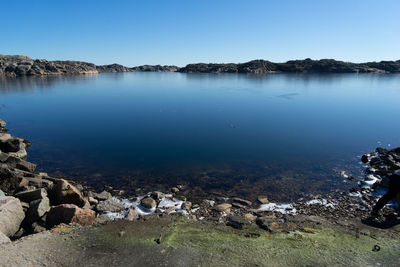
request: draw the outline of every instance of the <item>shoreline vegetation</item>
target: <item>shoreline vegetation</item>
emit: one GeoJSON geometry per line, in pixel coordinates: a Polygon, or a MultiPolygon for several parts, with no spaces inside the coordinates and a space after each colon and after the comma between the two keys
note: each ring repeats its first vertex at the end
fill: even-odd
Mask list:
{"type": "Polygon", "coordinates": [[[26,56],[14,55],[0,55],[0,77],[14,77],[27,76],[50,75],[96,74],[104,72],[170,72],[193,73],[248,73],[257,74],[280,73],[400,73],[400,60],[394,61],[388,61],[357,63],[346,62],[329,59],[313,60],[309,59],[299,60],[291,60],[284,63],[276,63],[264,60],[255,60],[244,63],[237,64],[233,63],[222,64],[208,63],[189,64],[184,67],[173,66],[149,65],[145,65],[133,67],[127,67],[119,64],[101,65],[96,65],[91,63],[76,61],[50,61],[42,59],[32,59],[26,56]]]}
{"type": "MultiPolygon", "coordinates": [[[[11,264],[26,264],[33,260],[42,264],[53,261],[61,264],[80,257],[88,257],[93,264],[99,260],[92,255],[96,253],[107,255],[116,251],[123,253],[129,248],[137,251],[136,262],[156,265],[164,260],[161,247],[171,251],[164,256],[171,260],[178,256],[187,258],[179,266],[193,265],[199,261],[205,264],[201,255],[220,255],[206,260],[206,264],[221,266],[222,261],[240,264],[251,262],[262,265],[268,265],[265,260],[274,255],[281,255],[285,260],[274,259],[276,264],[295,263],[294,257],[284,258],[294,252],[302,258],[299,265],[314,264],[341,264],[360,265],[380,263],[389,266],[397,264],[400,241],[400,226],[398,218],[393,217],[393,206],[386,207],[379,218],[373,221],[359,220],[366,217],[379,196],[374,193],[374,186],[385,186],[385,175],[400,168],[400,148],[389,150],[378,148],[376,152],[364,155],[360,158],[366,167],[366,178],[349,192],[338,192],[335,196],[325,197],[319,196],[314,199],[284,204],[268,202],[268,196],[258,196],[256,203],[237,197],[233,198],[223,197],[208,199],[195,203],[181,194],[183,185],[172,186],[169,192],[153,191],[141,196],[126,196],[123,191],[106,186],[102,192],[96,192],[89,187],[67,179],[36,172],[36,165],[27,161],[26,148],[32,145],[29,141],[7,134],[6,122],[0,121],[0,249],[12,253],[6,255],[0,251],[0,257],[11,264]],[[48,239],[56,245],[49,248],[50,254],[37,251],[37,247],[45,247],[48,239]],[[68,247],[61,258],[55,255],[59,247],[68,247]],[[153,262],[143,255],[151,255],[155,250],[157,256],[153,262]],[[85,248],[83,252],[74,250],[76,246],[85,248]],[[217,238],[222,246],[214,246],[217,238]],[[24,257],[14,260],[23,253],[24,257]],[[181,253],[184,249],[190,249],[185,253],[181,253]],[[316,255],[326,255],[322,259],[316,255]],[[27,246],[23,251],[19,248],[27,246]],[[186,253],[191,253],[188,259],[186,253]]],[[[354,180],[353,176],[343,172],[343,179],[354,180]]],[[[122,257],[114,261],[122,263],[129,262],[122,257]]]]}

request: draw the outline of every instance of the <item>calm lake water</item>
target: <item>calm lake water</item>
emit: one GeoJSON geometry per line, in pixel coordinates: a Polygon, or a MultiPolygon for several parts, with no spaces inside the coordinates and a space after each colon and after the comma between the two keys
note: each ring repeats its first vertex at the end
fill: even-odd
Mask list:
{"type": "Polygon", "coordinates": [[[145,191],[153,188],[164,189],[179,183],[189,186],[192,197],[203,197],[210,194],[217,195],[241,196],[253,199],[259,194],[266,194],[274,201],[287,201],[313,193],[321,193],[351,186],[338,175],[343,170],[359,175],[360,166],[358,155],[374,150],[378,146],[391,147],[400,146],[400,75],[347,75],[292,75],[280,74],[264,75],[152,73],[105,73],[100,75],[44,78],[24,78],[0,81],[0,117],[6,121],[12,134],[32,141],[33,145],[29,150],[29,159],[51,174],[57,172],[86,181],[97,188],[107,183],[134,193],[140,188],[145,191]]]}

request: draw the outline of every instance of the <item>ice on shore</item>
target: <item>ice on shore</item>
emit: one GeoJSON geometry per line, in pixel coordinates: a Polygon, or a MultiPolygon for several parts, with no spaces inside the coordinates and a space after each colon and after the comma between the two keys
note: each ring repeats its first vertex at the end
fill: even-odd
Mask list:
{"type": "Polygon", "coordinates": [[[297,212],[296,208],[294,208],[293,204],[284,204],[270,203],[268,204],[262,204],[258,210],[259,211],[274,211],[279,212],[283,214],[294,214],[297,212]]]}

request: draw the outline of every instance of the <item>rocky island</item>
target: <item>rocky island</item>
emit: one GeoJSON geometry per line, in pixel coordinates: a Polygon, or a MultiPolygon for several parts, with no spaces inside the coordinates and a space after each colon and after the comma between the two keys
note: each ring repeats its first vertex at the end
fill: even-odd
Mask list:
{"type": "Polygon", "coordinates": [[[49,75],[65,75],[88,74],[96,74],[104,72],[171,72],[194,73],[248,73],[257,74],[280,73],[400,73],[400,60],[394,61],[387,61],[360,63],[355,63],[340,61],[329,59],[314,60],[310,59],[300,60],[293,60],[282,63],[275,63],[264,60],[255,60],[238,64],[234,63],[222,64],[208,63],[189,64],[182,68],[175,66],[147,65],[132,67],[126,67],[119,64],[101,65],[99,66],[91,63],[76,61],[51,61],[40,59],[32,59],[26,56],[12,56],[0,54],[0,77],[13,77],[26,76],[49,75]]]}

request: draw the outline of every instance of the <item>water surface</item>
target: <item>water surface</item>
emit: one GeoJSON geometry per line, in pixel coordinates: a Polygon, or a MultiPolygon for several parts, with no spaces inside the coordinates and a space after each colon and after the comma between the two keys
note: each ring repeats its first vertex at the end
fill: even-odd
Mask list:
{"type": "Polygon", "coordinates": [[[193,196],[218,195],[241,196],[252,198],[259,194],[265,194],[275,201],[286,201],[313,193],[321,193],[348,186],[338,174],[343,169],[357,174],[360,166],[358,156],[379,146],[400,146],[400,75],[345,74],[313,75],[278,74],[268,75],[152,73],[105,73],[99,75],[40,78],[34,77],[0,81],[0,117],[7,121],[11,133],[34,142],[29,151],[29,159],[50,173],[58,172],[84,180],[97,188],[106,183],[133,192],[139,188],[146,190],[154,188],[163,189],[180,183],[189,186],[193,196]]]}

